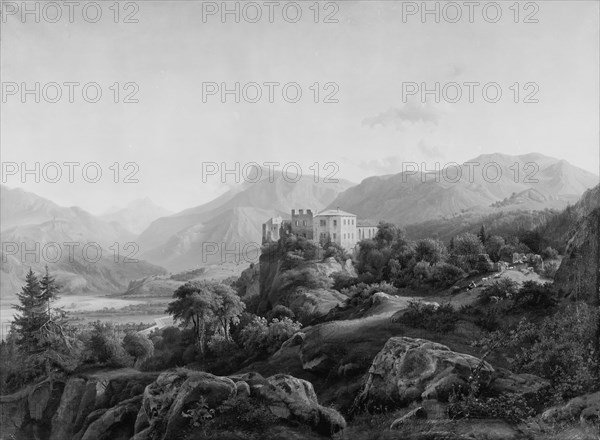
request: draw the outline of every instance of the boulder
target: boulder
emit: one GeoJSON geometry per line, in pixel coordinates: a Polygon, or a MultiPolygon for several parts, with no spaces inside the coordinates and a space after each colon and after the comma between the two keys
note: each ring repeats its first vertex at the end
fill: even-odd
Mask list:
{"type": "Polygon", "coordinates": [[[235,396],[237,391],[235,382],[231,378],[217,376],[204,372],[181,369],[162,373],[153,384],[149,384],[144,391],[142,406],[135,422],[136,429],[135,434],[149,426],[156,435],[152,437],[164,440],[175,439],[184,427],[190,422],[183,417],[184,412],[194,407],[197,402],[203,400],[210,409],[216,408],[229,398],[235,396]],[[147,422],[143,419],[147,417],[147,422]]]}
{"type": "Polygon", "coordinates": [[[600,392],[589,394],[571,399],[566,404],[553,407],[545,411],[540,418],[547,422],[568,422],[573,421],[588,422],[598,422],[600,419],[600,392]]]}
{"type": "Polygon", "coordinates": [[[324,435],[331,435],[345,428],[346,424],[345,420],[336,410],[319,405],[315,391],[311,383],[305,380],[282,374],[278,374],[266,379],[270,385],[255,387],[256,396],[266,402],[271,413],[277,417],[302,423],[309,426],[317,432],[324,435]]]}
{"type": "Polygon", "coordinates": [[[388,340],[383,348],[375,357],[369,370],[363,391],[358,398],[358,403],[367,407],[404,406],[422,399],[434,399],[445,403],[453,390],[466,389],[474,374],[478,370],[478,381],[484,387],[490,383],[494,369],[488,363],[468,354],[454,352],[444,345],[426,340],[403,337],[393,337],[388,340]]]}
{"type": "Polygon", "coordinates": [[[530,406],[537,410],[541,410],[543,404],[546,400],[547,393],[550,391],[551,385],[550,381],[531,374],[516,374],[504,369],[499,369],[495,371],[487,392],[493,395],[508,394],[516,394],[524,398],[530,406]]]}
{"type": "Polygon", "coordinates": [[[80,440],[128,440],[134,435],[134,422],[141,406],[142,400],[142,395],[126,400],[107,410],[86,428],[80,440]]]}
{"type": "Polygon", "coordinates": [[[82,378],[70,378],[67,382],[61,397],[59,406],[52,419],[52,428],[50,436],[50,440],[58,440],[71,439],[75,433],[75,422],[77,421],[82,398],[86,390],[86,380],[82,378]]]}

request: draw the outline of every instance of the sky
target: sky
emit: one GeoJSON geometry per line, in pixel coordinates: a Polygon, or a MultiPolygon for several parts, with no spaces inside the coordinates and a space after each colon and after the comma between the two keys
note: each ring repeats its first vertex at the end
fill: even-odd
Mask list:
{"type": "Polygon", "coordinates": [[[464,2],[456,2],[462,15],[444,3],[428,2],[427,8],[440,8],[439,23],[434,14],[421,15],[420,2],[367,1],[321,2],[279,2],[270,19],[266,2],[227,2],[229,9],[240,8],[238,23],[234,14],[221,16],[222,2],[180,1],[120,2],[116,18],[113,2],[99,2],[102,15],[96,20],[94,7],[76,8],[70,21],[68,6],[56,1],[63,16],[57,20],[57,9],[40,7],[39,24],[32,13],[23,17],[19,2],[3,2],[0,42],[1,105],[0,116],[0,148],[4,185],[21,187],[66,206],[78,205],[95,214],[146,196],[173,212],[206,203],[236,184],[236,173],[222,173],[239,165],[238,177],[254,163],[276,162],[275,173],[298,163],[303,175],[342,178],[357,183],[369,176],[401,172],[402,163],[464,162],[484,153],[522,154],[536,152],[562,159],[593,173],[599,173],[599,53],[599,2],[569,0],[520,3],[517,17],[510,1],[499,1],[501,17],[489,2],[480,2],[471,18],[464,2]],[[234,89],[240,83],[239,103],[232,92],[221,97],[221,89],[234,89]],[[439,83],[439,103],[434,93],[421,96],[421,89],[434,89],[439,83]],[[22,88],[34,89],[39,82],[39,104],[34,93],[22,95],[22,88]],[[22,175],[23,166],[33,170],[37,161],[41,172],[22,175]],[[472,101],[468,98],[469,83],[475,83],[472,101]],[[69,102],[69,84],[73,82],[73,102],[69,102]],[[70,183],[69,169],[75,170],[70,183]]]}

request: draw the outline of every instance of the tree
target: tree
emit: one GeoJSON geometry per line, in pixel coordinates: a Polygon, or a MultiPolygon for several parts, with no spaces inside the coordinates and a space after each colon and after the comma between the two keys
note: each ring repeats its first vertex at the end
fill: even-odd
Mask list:
{"type": "Polygon", "coordinates": [[[16,344],[20,351],[30,352],[40,351],[40,344],[39,331],[45,321],[46,311],[45,302],[41,296],[42,293],[39,281],[37,277],[30,268],[26,276],[26,283],[21,292],[16,294],[20,304],[12,306],[18,313],[14,316],[13,326],[17,333],[16,344]]]}
{"type": "Polygon", "coordinates": [[[428,239],[422,239],[417,241],[416,246],[415,253],[415,257],[417,262],[424,261],[431,264],[434,264],[445,261],[447,255],[447,251],[445,245],[441,241],[427,238],[428,239]]]}
{"type": "Polygon", "coordinates": [[[47,304],[46,305],[47,314],[50,319],[51,316],[51,304],[58,299],[59,289],[55,282],[55,278],[50,276],[48,267],[46,264],[45,269],[45,273],[40,282],[40,290],[41,288],[40,299],[47,304]]]}
{"type": "Polygon", "coordinates": [[[481,243],[485,245],[486,241],[486,233],[484,225],[482,224],[479,232],[478,237],[481,242],[481,243]]]}
{"type": "Polygon", "coordinates": [[[128,332],[123,339],[122,345],[126,352],[134,358],[134,365],[138,365],[138,360],[142,360],[152,356],[154,352],[154,347],[152,341],[144,335],[137,332],[128,332]]]}
{"type": "Polygon", "coordinates": [[[227,285],[213,281],[202,281],[188,282],[176,290],[173,295],[174,301],[168,304],[167,312],[173,316],[175,320],[179,321],[185,326],[192,324],[196,341],[200,354],[204,355],[206,344],[206,333],[216,325],[221,328],[228,339],[230,323],[236,323],[245,307],[233,288],[227,285]]]}
{"type": "Polygon", "coordinates": [[[496,262],[500,260],[501,256],[501,250],[505,245],[505,241],[502,237],[497,235],[494,235],[486,239],[485,246],[485,250],[490,257],[492,261],[496,262]]]}

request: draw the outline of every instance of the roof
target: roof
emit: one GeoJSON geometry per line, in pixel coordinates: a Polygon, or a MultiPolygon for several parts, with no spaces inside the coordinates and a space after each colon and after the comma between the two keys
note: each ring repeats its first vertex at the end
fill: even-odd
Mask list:
{"type": "Polygon", "coordinates": [[[374,220],[363,219],[359,219],[358,221],[357,219],[357,227],[376,227],[378,226],[378,222],[374,220]]]}
{"type": "Polygon", "coordinates": [[[315,217],[320,216],[351,216],[356,217],[356,215],[342,210],[336,209],[331,209],[323,211],[322,211],[318,213],[315,217]]]}

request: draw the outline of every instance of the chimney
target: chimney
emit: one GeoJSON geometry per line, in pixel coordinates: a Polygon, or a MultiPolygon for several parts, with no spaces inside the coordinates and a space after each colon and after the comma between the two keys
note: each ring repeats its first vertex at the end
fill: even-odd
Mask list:
{"type": "Polygon", "coordinates": [[[303,215],[303,209],[299,209],[299,215],[303,215]]]}

